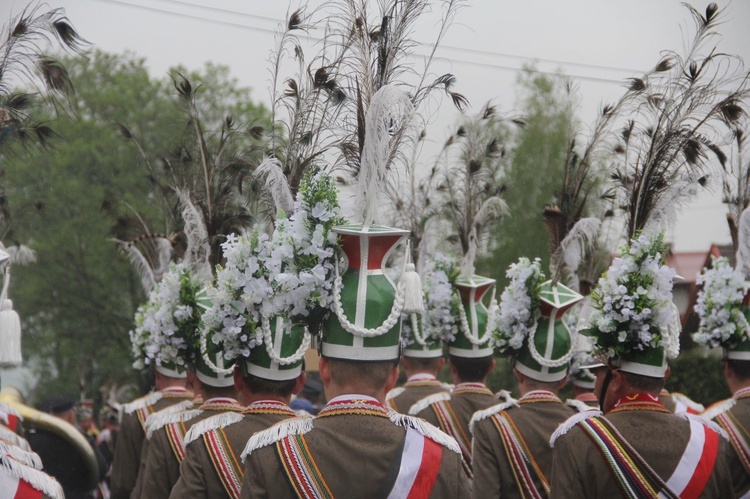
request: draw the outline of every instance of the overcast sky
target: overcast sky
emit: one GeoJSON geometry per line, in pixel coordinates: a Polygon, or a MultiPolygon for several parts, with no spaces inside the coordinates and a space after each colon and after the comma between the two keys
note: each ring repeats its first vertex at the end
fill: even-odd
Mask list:
{"type": "MultiPolygon", "coordinates": [[[[538,69],[552,72],[559,70],[574,77],[580,86],[581,104],[579,116],[589,124],[602,103],[616,99],[624,90],[619,82],[653,66],[664,49],[680,49],[684,43],[684,33],[693,29],[688,12],[677,0],[474,0],[460,13],[437,55],[441,57],[436,73],[450,71],[458,77],[457,90],[468,96],[476,112],[490,98],[504,111],[512,110],[517,97],[514,83],[518,70],[525,63],[536,62],[538,69]]],[[[241,84],[253,88],[253,98],[269,103],[267,57],[274,44],[274,32],[288,10],[288,4],[282,0],[51,0],[46,3],[51,7],[64,7],[69,18],[82,36],[99,49],[119,53],[129,50],[145,58],[154,75],[163,75],[170,66],[181,64],[191,68],[200,68],[206,60],[228,65],[241,84]]],[[[706,196],[692,209],[685,212],[670,236],[678,251],[706,250],[711,242],[725,243],[730,241],[718,192],[713,196],[706,196]]],[[[726,9],[721,39],[716,40],[721,50],[750,60],[750,1],[734,0],[726,9]]],[[[439,117],[433,116],[433,130],[429,133],[443,141],[455,113],[445,104],[439,117]]],[[[0,20],[4,22],[21,11],[27,3],[22,0],[0,0],[0,20]]],[[[431,15],[420,24],[415,38],[428,44],[434,38],[437,15],[431,15]]],[[[708,1],[694,2],[697,8],[704,11],[708,1]]],[[[417,58],[429,50],[423,46],[418,49],[417,58]]]]}

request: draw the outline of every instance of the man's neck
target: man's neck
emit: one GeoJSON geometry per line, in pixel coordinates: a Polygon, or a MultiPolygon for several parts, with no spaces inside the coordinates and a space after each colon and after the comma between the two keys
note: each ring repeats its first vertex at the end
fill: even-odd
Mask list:
{"type": "Polygon", "coordinates": [[[355,394],[360,395],[365,395],[376,399],[379,403],[384,404],[385,402],[386,393],[384,389],[374,391],[370,388],[366,388],[357,386],[345,385],[347,386],[338,386],[331,384],[325,387],[325,392],[327,400],[331,400],[338,396],[355,394]]]}
{"type": "Polygon", "coordinates": [[[750,380],[732,380],[728,379],[728,385],[731,392],[734,395],[741,390],[745,389],[750,388],[750,380]]]}
{"type": "Polygon", "coordinates": [[[291,397],[286,397],[279,395],[275,394],[259,393],[244,393],[241,397],[241,403],[245,406],[251,405],[256,402],[265,401],[274,401],[289,405],[291,401],[291,397]]]}
{"type": "Polygon", "coordinates": [[[156,380],[155,385],[156,389],[159,391],[163,390],[167,388],[186,388],[186,379],[182,378],[175,378],[163,377],[156,380]]]}

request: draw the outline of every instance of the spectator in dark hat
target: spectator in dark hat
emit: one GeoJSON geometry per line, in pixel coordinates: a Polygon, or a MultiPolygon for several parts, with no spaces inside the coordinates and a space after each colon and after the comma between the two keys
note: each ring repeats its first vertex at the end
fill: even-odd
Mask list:
{"type": "Polygon", "coordinates": [[[94,478],[97,482],[102,479],[106,470],[103,457],[90,438],[77,427],[77,419],[75,409],[78,401],[72,396],[61,394],[44,400],[37,404],[38,409],[64,421],[66,423],[45,425],[41,423],[29,431],[28,440],[31,447],[41,458],[44,471],[58,480],[62,486],[67,499],[93,498],[96,491],[96,484],[91,475],[95,472],[94,478]],[[88,463],[85,450],[78,446],[74,431],[87,441],[96,459],[96,470],[92,470],[93,465],[88,463]]]}

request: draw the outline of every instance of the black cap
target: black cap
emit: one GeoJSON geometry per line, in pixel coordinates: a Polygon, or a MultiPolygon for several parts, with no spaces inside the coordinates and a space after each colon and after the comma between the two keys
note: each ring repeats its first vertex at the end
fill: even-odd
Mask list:
{"type": "Polygon", "coordinates": [[[42,401],[37,404],[37,409],[49,413],[60,413],[65,412],[74,408],[77,402],[76,398],[72,396],[64,394],[58,394],[42,401]]]}

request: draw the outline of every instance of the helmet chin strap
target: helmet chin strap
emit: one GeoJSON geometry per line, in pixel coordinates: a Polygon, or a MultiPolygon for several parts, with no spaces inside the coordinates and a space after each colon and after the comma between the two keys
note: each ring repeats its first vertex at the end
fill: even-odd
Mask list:
{"type": "Polygon", "coordinates": [[[611,369],[607,368],[607,372],[606,372],[604,380],[602,384],[602,388],[598,399],[600,410],[604,411],[604,402],[608,388],[612,379],[613,373],[611,369]]]}

